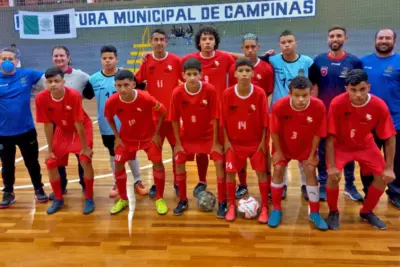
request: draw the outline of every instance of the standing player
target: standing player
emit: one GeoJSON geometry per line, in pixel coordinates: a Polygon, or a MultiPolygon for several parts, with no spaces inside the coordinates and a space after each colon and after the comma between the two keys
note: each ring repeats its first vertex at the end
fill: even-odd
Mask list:
{"type": "Polygon", "coordinates": [[[283,178],[288,162],[293,159],[298,160],[302,165],[306,178],[306,188],[309,199],[309,218],[318,230],[327,230],[328,226],[319,213],[319,188],[316,173],[316,167],[318,163],[317,150],[321,138],[326,136],[326,113],[324,103],[316,98],[311,97],[311,92],[312,84],[308,79],[302,76],[299,76],[292,79],[289,85],[290,91],[289,96],[284,97],[277,101],[272,108],[271,123],[271,135],[273,142],[273,150],[272,159],[274,166],[274,173],[271,185],[272,199],[274,208],[268,222],[269,226],[274,228],[279,226],[282,216],[281,201],[281,197],[283,189],[283,178]]]}
{"type": "Polygon", "coordinates": [[[0,204],[0,208],[7,208],[16,201],[14,192],[15,174],[15,166],[16,146],[19,147],[34,188],[34,192],[36,199],[40,202],[47,202],[48,198],[43,189],[42,178],[40,166],[38,159],[39,151],[37,139],[37,135],[30,107],[30,98],[33,85],[37,85],[37,89],[42,89],[44,86],[42,79],[43,73],[32,70],[16,68],[18,61],[14,52],[9,49],[4,49],[0,55],[0,68],[1,66],[0,76],[0,157],[2,165],[2,175],[4,187],[3,192],[3,198],[0,204]]]}
{"type": "MultiPolygon", "coordinates": [[[[346,91],[344,86],[345,77],[350,70],[363,68],[360,60],[352,54],[345,52],[344,48],[344,44],[348,39],[345,28],[336,26],[328,30],[328,43],[330,50],[328,53],[324,53],[316,57],[310,71],[310,79],[314,85],[313,88],[313,96],[320,98],[324,103],[328,112],[332,98],[346,91]]],[[[320,185],[320,196],[322,200],[326,200],[326,196],[325,187],[328,176],[326,169],[326,155],[325,150],[326,146],[325,139],[322,139],[318,150],[319,161],[318,168],[318,178],[320,185]]],[[[350,197],[353,201],[362,201],[363,199],[354,184],[354,170],[355,166],[354,162],[350,162],[345,166],[344,171],[346,183],[345,184],[345,194],[350,197]]]]}
{"type": "Polygon", "coordinates": [[[80,161],[84,170],[84,182],[86,186],[85,195],[85,204],[83,210],[83,214],[88,214],[94,211],[93,190],[94,175],[91,160],[92,156],[93,138],[93,130],[92,121],[84,111],[82,107],[82,98],[78,92],[65,86],[64,73],[59,67],[52,67],[45,72],[47,90],[39,93],[35,98],[36,106],[36,119],[38,123],[44,123],[44,131],[46,136],[48,147],[48,154],[46,158],[46,166],[48,170],[49,178],[54,194],[55,198],[52,204],[47,211],[48,214],[52,214],[63,208],[64,204],[61,188],[61,182],[57,167],[68,165],[68,157],[70,153],[79,154],[80,161]],[[56,126],[55,132],[53,122],[56,126]]]}
{"type": "Polygon", "coordinates": [[[180,201],[174,211],[174,215],[181,215],[188,207],[188,203],[186,187],[186,175],[185,164],[188,156],[198,153],[207,154],[214,160],[217,174],[218,202],[217,218],[224,218],[226,210],[225,181],[223,165],[223,152],[222,147],[218,140],[218,123],[217,119],[218,109],[217,94],[214,87],[210,84],[200,82],[202,68],[200,62],[196,59],[190,58],[184,62],[183,73],[186,83],[179,86],[174,90],[172,98],[170,113],[176,140],[177,140],[174,153],[177,166],[177,180],[178,184],[180,201]]]}
{"type": "MultiPolygon", "coordinates": [[[[146,82],[146,90],[156,99],[169,110],[173,89],[180,84],[179,83],[182,74],[181,62],[179,57],[165,50],[168,42],[166,32],[161,29],[155,29],[151,34],[151,44],[153,53],[147,56],[145,60],[141,65],[136,75],[137,82],[139,83],[146,82]]],[[[161,142],[163,143],[166,137],[170,145],[173,159],[173,148],[175,144],[175,140],[171,121],[167,118],[163,123],[160,130],[161,142]]],[[[178,192],[176,177],[175,163],[173,160],[174,184],[176,195],[178,192]]],[[[156,183],[150,188],[149,197],[156,197],[156,183]]]]}
{"type": "MultiPolygon", "coordinates": [[[[217,92],[217,98],[220,99],[223,91],[227,88],[227,81],[230,68],[235,62],[235,58],[228,53],[218,50],[220,42],[220,36],[217,30],[211,26],[204,26],[199,28],[195,35],[195,45],[199,52],[189,54],[182,58],[182,62],[184,62],[189,58],[196,58],[201,62],[202,68],[202,82],[207,83],[211,83],[215,88],[217,92]]],[[[199,182],[194,189],[193,193],[195,197],[202,191],[206,190],[207,186],[206,176],[209,162],[207,154],[196,154],[196,161],[198,169],[199,182]]]]}
{"type": "MultiPolygon", "coordinates": [[[[379,97],[385,101],[390,111],[397,132],[396,139],[396,151],[394,161],[394,171],[396,178],[393,182],[388,184],[388,189],[386,192],[391,202],[396,208],[400,209],[400,103],[400,96],[398,92],[400,88],[400,55],[394,52],[394,49],[396,41],[396,33],[390,29],[382,29],[377,32],[375,36],[375,46],[376,52],[365,57],[361,58],[364,68],[368,75],[371,86],[371,93],[379,97]]],[[[361,177],[364,187],[365,194],[373,180],[373,176],[362,176],[361,177]]],[[[379,139],[375,132],[373,132],[376,143],[380,149],[384,146],[384,140],[379,139]]]]}
{"type": "Polygon", "coordinates": [[[268,189],[269,185],[266,174],[266,154],[267,152],[266,135],[268,123],[268,107],[266,95],[263,89],[253,85],[250,80],[253,74],[253,65],[250,59],[244,58],[237,60],[235,75],[239,83],[225,90],[222,97],[220,123],[223,128],[224,132],[226,170],[227,176],[226,188],[229,205],[225,218],[228,222],[236,220],[235,179],[236,173],[243,169],[247,158],[249,158],[254,171],[255,169],[258,178],[262,204],[261,213],[258,219],[259,223],[267,223],[268,219],[268,189]]]}
{"type": "MultiPolygon", "coordinates": [[[[97,104],[98,122],[100,132],[104,146],[108,149],[110,157],[110,165],[114,174],[115,170],[115,153],[114,149],[115,137],[111,128],[104,114],[105,102],[112,94],[116,93],[114,77],[118,70],[117,65],[118,61],[117,50],[114,46],[109,45],[101,47],[101,63],[103,67],[103,70],[99,71],[92,75],[89,79],[90,86],[93,90],[92,95],[96,97],[97,104]]],[[[140,174],[139,159],[127,161],[132,172],[134,179],[134,187],[136,192],[142,196],[147,194],[147,190],[140,178],[140,174]]],[[[110,197],[116,197],[118,194],[118,189],[115,183],[110,192],[110,197]]],[[[118,130],[120,126],[120,122],[116,119],[116,123],[118,130]]],[[[86,88],[86,95],[90,94],[86,88]]]]}
{"type": "Polygon", "coordinates": [[[130,160],[135,160],[137,151],[141,150],[145,151],[149,159],[153,164],[153,176],[157,187],[156,204],[156,209],[159,214],[166,214],[168,210],[166,203],[163,197],[165,182],[165,170],[162,160],[161,149],[162,141],[160,135],[160,130],[167,112],[164,106],[148,93],[143,91],[135,90],[136,82],[135,76],[129,70],[119,70],[115,76],[115,86],[118,92],[114,94],[106,101],[105,110],[105,115],[114,133],[115,139],[115,176],[120,198],[116,203],[111,210],[111,214],[116,214],[125,209],[128,205],[127,191],[126,186],[127,176],[125,168],[125,163],[130,160]],[[114,117],[117,116],[121,124],[120,132],[118,131],[114,117]],[[153,120],[153,111],[157,116],[157,125],[153,120]]]}
{"type": "MultiPolygon", "coordinates": [[[[244,53],[245,57],[251,60],[254,66],[253,72],[253,76],[251,80],[252,84],[256,85],[264,90],[267,96],[272,94],[274,86],[274,72],[272,66],[268,63],[263,61],[258,58],[257,54],[260,48],[260,45],[258,41],[258,38],[255,34],[249,33],[244,35],[241,48],[244,53]]],[[[248,193],[247,182],[247,178],[246,167],[238,173],[240,183],[236,191],[236,198],[240,199],[241,198],[248,193]]],[[[233,86],[238,82],[235,76],[236,66],[232,65],[229,75],[229,86],[233,86]]],[[[271,174],[271,167],[268,163],[267,170],[267,174],[269,181],[271,174]]],[[[269,135],[267,132],[267,138],[266,142],[269,142],[269,135]]],[[[269,156],[269,153],[266,155],[269,156]]]]}
{"type": "Polygon", "coordinates": [[[360,211],[360,217],[378,229],[385,229],[386,225],[372,212],[384,192],[387,184],[395,179],[393,171],[393,167],[396,142],[396,132],[393,125],[388,108],[384,101],[373,95],[369,94],[370,86],[368,83],[368,77],[365,71],[358,69],[354,69],[347,73],[345,84],[347,92],[336,97],[331,103],[328,118],[327,159],[328,168],[327,199],[330,212],[327,221],[329,229],[336,230],[340,229],[338,206],[339,183],[342,169],[349,161],[358,161],[360,167],[365,174],[374,174],[374,180],[368,190],[368,194],[360,211]],[[375,130],[377,136],[381,139],[385,140],[386,162],[374,140],[371,131],[375,130]]]}

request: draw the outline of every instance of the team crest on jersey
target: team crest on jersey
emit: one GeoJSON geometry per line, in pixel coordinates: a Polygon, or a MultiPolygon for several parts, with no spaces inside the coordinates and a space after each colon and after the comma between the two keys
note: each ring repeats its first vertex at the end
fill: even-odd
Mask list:
{"type": "Polygon", "coordinates": [[[203,99],[202,102],[203,105],[208,105],[208,101],[205,99],[203,99]]]}
{"type": "Polygon", "coordinates": [[[215,60],[214,63],[215,67],[218,67],[220,64],[218,60],[215,60]]]}
{"type": "Polygon", "coordinates": [[[174,68],[170,65],[169,64],[166,68],[165,72],[171,72],[173,69],[174,68]]]}
{"type": "Polygon", "coordinates": [[[324,66],[320,68],[320,72],[322,76],[326,76],[328,73],[328,67],[324,66]]]}
{"type": "Polygon", "coordinates": [[[21,77],[20,80],[20,82],[23,86],[27,85],[27,82],[25,77],[21,77]]]}
{"type": "Polygon", "coordinates": [[[340,78],[346,78],[349,71],[350,70],[346,67],[344,67],[342,72],[341,73],[340,78]]]}
{"type": "Polygon", "coordinates": [[[307,118],[307,122],[310,123],[314,122],[313,121],[313,118],[308,116],[307,118]]]}
{"type": "Polygon", "coordinates": [[[302,67],[300,70],[299,68],[298,75],[299,76],[305,76],[305,71],[302,67]]]}
{"type": "Polygon", "coordinates": [[[253,104],[252,103],[250,107],[251,109],[251,110],[255,111],[256,110],[256,106],[253,104]]]}
{"type": "Polygon", "coordinates": [[[387,73],[392,73],[393,69],[393,67],[392,66],[388,66],[385,70],[384,72],[387,73]]]}
{"type": "Polygon", "coordinates": [[[137,110],[138,112],[142,112],[142,109],[138,107],[137,110]]]}
{"type": "Polygon", "coordinates": [[[371,119],[372,121],[372,116],[370,114],[366,114],[366,118],[365,116],[366,120],[370,121],[371,119]]]}
{"type": "Polygon", "coordinates": [[[73,108],[69,105],[67,105],[66,108],[68,111],[72,109],[73,108]]]}
{"type": "Polygon", "coordinates": [[[257,74],[256,77],[259,81],[260,80],[262,79],[262,76],[259,74],[257,74]]]}

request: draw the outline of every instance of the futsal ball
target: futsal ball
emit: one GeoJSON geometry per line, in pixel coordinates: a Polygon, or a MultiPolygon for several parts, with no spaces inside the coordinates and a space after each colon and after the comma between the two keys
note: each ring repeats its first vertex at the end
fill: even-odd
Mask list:
{"type": "Polygon", "coordinates": [[[211,212],[214,208],[216,204],[216,197],[211,192],[205,191],[203,191],[199,193],[197,197],[197,206],[200,211],[207,212],[211,212]]]}
{"type": "Polygon", "coordinates": [[[253,197],[252,196],[248,196],[250,197],[243,198],[239,200],[238,209],[239,215],[240,215],[247,219],[251,219],[255,218],[258,214],[258,213],[260,206],[259,202],[253,197]]]}

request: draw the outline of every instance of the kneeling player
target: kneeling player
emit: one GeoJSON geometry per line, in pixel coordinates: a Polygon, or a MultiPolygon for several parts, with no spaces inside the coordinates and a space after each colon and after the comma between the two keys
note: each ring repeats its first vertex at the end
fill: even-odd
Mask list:
{"type": "Polygon", "coordinates": [[[164,106],[157,101],[154,97],[143,91],[135,90],[136,82],[135,76],[128,70],[119,70],[115,76],[115,86],[118,92],[112,95],[106,102],[105,111],[105,115],[115,135],[115,176],[120,198],[116,203],[111,210],[111,214],[116,214],[128,207],[128,201],[126,184],[127,178],[125,167],[125,163],[130,160],[136,160],[136,155],[138,150],[143,150],[147,153],[148,158],[153,164],[153,173],[157,188],[156,197],[156,209],[159,214],[166,214],[168,210],[166,203],[163,197],[165,181],[165,170],[162,162],[161,147],[161,139],[159,133],[160,128],[166,114],[166,110],[164,106]],[[118,132],[114,118],[115,115],[121,122],[120,132],[118,132]],[[153,112],[156,112],[158,118],[157,125],[153,124],[153,112]]]}
{"type": "Polygon", "coordinates": [[[352,161],[358,161],[363,174],[374,174],[374,180],[368,190],[368,194],[360,211],[360,217],[378,229],[386,229],[386,225],[372,212],[379,200],[385,189],[387,184],[395,179],[393,168],[395,149],[395,137],[396,133],[387,105],[379,98],[369,94],[370,86],[368,83],[368,76],[364,70],[355,69],[349,72],[345,81],[346,93],[340,95],[334,98],[330,106],[328,117],[328,130],[327,147],[328,181],[326,186],[328,206],[330,211],[327,220],[329,229],[336,230],[340,228],[339,222],[338,199],[339,190],[338,185],[343,167],[348,163],[352,161]],[[376,134],[380,139],[385,140],[385,148],[386,162],[375,142],[371,131],[374,130],[376,134]]]}
{"type": "Polygon", "coordinates": [[[46,159],[46,165],[48,170],[50,183],[52,187],[55,197],[54,201],[47,211],[48,214],[52,214],[63,208],[64,204],[60,180],[57,167],[66,166],[68,162],[68,158],[69,154],[80,154],[79,159],[84,170],[85,194],[85,204],[83,210],[83,214],[88,214],[94,211],[93,190],[94,175],[91,160],[92,156],[93,136],[92,122],[82,107],[82,99],[80,95],[77,91],[65,87],[64,74],[62,70],[57,67],[49,68],[45,73],[47,91],[40,92],[36,97],[36,119],[38,123],[44,123],[44,128],[48,146],[48,155],[46,159]],[[56,126],[56,130],[53,134],[53,122],[56,126]]]}
{"type": "Polygon", "coordinates": [[[235,176],[245,165],[247,158],[250,158],[252,168],[256,171],[259,182],[262,206],[260,215],[258,219],[260,223],[267,223],[268,219],[268,189],[269,185],[266,174],[266,157],[267,149],[266,134],[268,123],[268,106],[265,91],[260,88],[251,84],[251,80],[253,73],[253,64],[247,57],[237,60],[235,75],[239,83],[223,91],[220,121],[224,129],[226,167],[227,177],[226,187],[229,207],[225,217],[226,221],[233,221],[236,219],[235,184],[235,176]]]}
{"type": "Polygon", "coordinates": [[[281,200],[282,192],[284,187],[283,178],[287,165],[290,160],[298,160],[303,167],[306,179],[306,188],[309,199],[309,218],[319,230],[327,230],[328,226],[319,213],[319,188],[316,173],[316,168],[318,163],[317,150],[321,137],[326,137],[326,110],[322,101],[316,98],[311,97],[311,92],[312,84],[306,77],[299,76],[292,79],[289,85],[289,95],[279,100],[273,105],[270,124],[271,133],[271,137],[273,141],[273,153],[272,158],[274,169],[271,186],[273,209],[268,222],[269,227],[278,227],[281,221],[282,214],[281,205],[281,200]]]}
{"type": "Polygon", "coordinates": [[[202,67],[200,61],[194,58],[189,58],[184,62],[183,73],[186,83],[181,85],[174,89],[172,98],[170,115],[174,131],[176,142],[174,149],[174,155],[177,166],[177,178],[180,200],[177,207],[174,211],[174,215],[181,215],[188,207],[186,184],[186,175],[185,164],[189,157],[193,157],[196,154],[209,155],[214,160],[216,168],[218,188],[218,206],[217,217],[224,218],[226,210],[225,183],[223,164],[223,153],[221,144],[218,141],[218,125],[217,116],[218,110],[217,97],[217,93],[214,87],[210,84],[200,82],[202,67]],[[178,128],[181,121],[181,129],[178,128]]]}

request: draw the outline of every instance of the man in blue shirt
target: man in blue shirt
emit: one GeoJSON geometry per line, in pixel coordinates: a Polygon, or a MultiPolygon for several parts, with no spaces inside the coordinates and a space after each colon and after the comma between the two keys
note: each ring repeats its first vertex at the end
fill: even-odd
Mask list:
{"type": "MultiPolygon", "coordinates": [[[[368,75],[371,86],[371,93],[379,97],[385,101],[389,108],[395,128],[397,132],[396,139],[396,151],[394,163],[394,171],[396,178],[392,183],[388,184],[388,188],[386,192],[391,202],[396,208],[400,209],[400,55],[394,52],[394,50],[396,39],[396,33],[390,29],[380,29],[375,36],[375,46],[376,52],[362,58],[361,58],[364,68],[368,75]]],[[[366,195],[373,180],[373,176],[361,176],[366,195]]],[[[381,148],[384,146],[384,141],[379,139],[374,133],[376,144],[381,148]]]]}
{"type": "MultiPolygon", "coordinates": [[[[313,84],[313,96],[320,98],[324,103],[328,112],[332,99],[345,92],[345,79],[347,72],[353,69],[362,69],[362,62],[355,56],[349,53],[344,50],[344,44],[348,39],[345,28],[336,26],[328,30],[328,44],[330,48],[330,52],[321,54],[314,59],[314,63],[311,68],[309,77],[313,84]]],[[[321,139],[320,145],[318,151],[319,160],[318,169],[318,178],[320,185],[320,196],[321,200],[326,200],[326,191],[325,187],[328,176],[326,166],[325,145],[325,139],[321,139]]],[[[363,201],[362,197],[358,192],[354,184],[355,177],[354,176],[355,163],[351,162],[345,166],[344,170],[345,180],[345,194],[355,201],[363,201]]]]}
{"type": "MultiPolygon", "coordinates": [[[[6,49],[1,52],[0,61],[1,70],[0,75],[0,154],[2,165],[2,174],[4,187],[3,199],[0,204],[0,208],[7,208],[16,201],[13,187],[15,182],[15,165],[16,145],[20,150],[31,179],[35,192],[35,196],[39,202],[47,202],[48,198],[43,189],[40,165],[38,159],[39,152],[36,132],[30,107],[31,88],[41,80],[43,73],[35,71],[16,68],[18,61],[16,57],[15,52],[10,49],[6,49]]],[[[39,89],[39,83],[36,89],[39,89]]],[[[42,87],[45,84],[41,83],[42,87]]]]}

